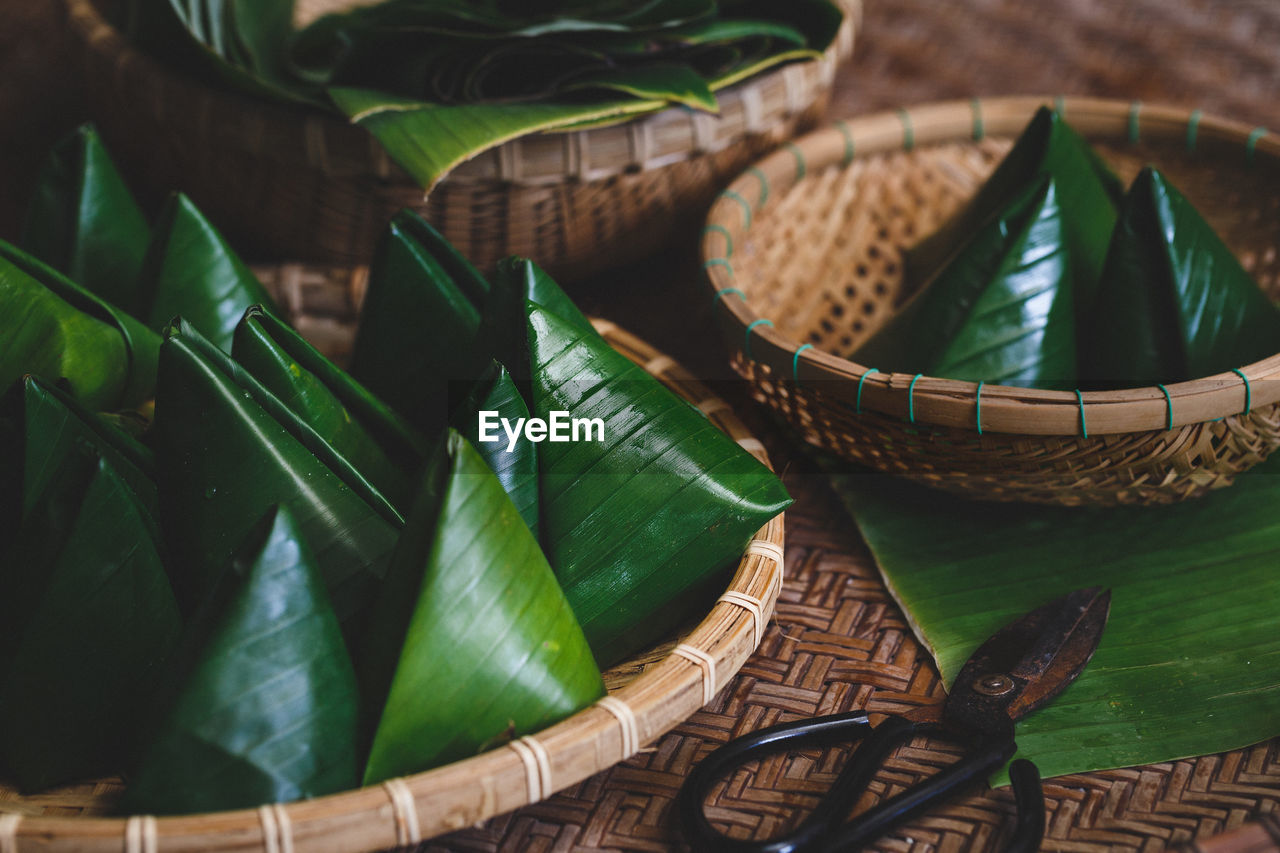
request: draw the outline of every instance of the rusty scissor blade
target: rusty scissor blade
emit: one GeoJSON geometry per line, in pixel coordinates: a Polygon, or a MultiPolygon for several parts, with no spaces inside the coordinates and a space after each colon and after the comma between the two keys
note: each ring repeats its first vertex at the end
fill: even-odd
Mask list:
{"type": "Polygon", "coordinates": [[[1079,675],[1095,651],[1109,614],[1110,592],[1093,587],[1075,591],[1035,609],[996,632],[971,656],[958,675],[944,706],[943,716],[948,724],[988,732],[1000,731],[1056,697],[1079,675]]]}

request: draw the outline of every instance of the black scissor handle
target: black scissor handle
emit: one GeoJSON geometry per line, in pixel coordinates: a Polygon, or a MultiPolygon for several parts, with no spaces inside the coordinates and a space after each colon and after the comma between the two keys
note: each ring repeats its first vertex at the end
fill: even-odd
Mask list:
{"type": "MultiPolygon", "coordinates": [[[[676,808],[687,839],[694,850],[715,853],[821,853],[860,848],[958,788],[987,777],[1011,757],[1015,749],[1011,736],[977,738],[962,759],[926,780],[865,812],[852,822],[844,823],[848,813],[896,747],[917,735],[946,733],[940,725],[891,717],[873,729],[865,713],[845,713],[778,725],[743,736],[715,750],[694,769],[677,796],[676,808]],[[763,756],[782,751],[863,740],[816,808],[790,833],[760,842],[729,838],[710,825],[704,810],[705,800],[716,780],[739,766],[763,756]]],[[[1019,820],[1008,850],[1020,852],[1038,849],[1044,826],[1044,804],[1037,771],[1029,762],[1019,761],[1011,769],[1019,820]]]]}

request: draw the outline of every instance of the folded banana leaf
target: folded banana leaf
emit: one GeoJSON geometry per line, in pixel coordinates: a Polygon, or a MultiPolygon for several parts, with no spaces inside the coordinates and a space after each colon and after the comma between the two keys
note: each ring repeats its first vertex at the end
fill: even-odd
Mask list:
{"type": "Polygon", "coordinates": [[[491,358],[476,347],[482,308],[490,286],[478,272],[424,220],[407,209],[395,215],[374,256],[351,361],[351,374],[429,437],[435,435],[446,425],[451,407],[464,398],[491,358]]]}
{"type": "Polygon", "coordinates": [[[1275,603],[1280,593],[1280,575],[1275,570],[1280,549],[1280,460],[1279,455],[1239,478],[1233,487],[1168,507],[1068,508],[969,501],[882,475],[842,471],[831,479],[849,507],[893,594],[949,685],[969,654],[995,630],[1033,607],[1072,590],[1097,584],[1112,589],[1111,615],[1094,658],[1064,694],[1017,724],[1019,755],[1033,760],[1045,776],[1162,762],[1239,748],[1280,734],[1280,642],[1275,603]]]}
{"type": "Polygon", "coordinates": [[[358,690],[354,671],[308,539],[284,506],[272,509],[251,531],[234,556],[220,607],[202,614],[191,631],[180,665],[174,667],[172,698],[130,778],[121,809],[127,813],[180,814],[249,807],[339,792],[358,785],[358,690]]]}
{"type": "Polygon", "coordinates": [[[502,419],[513,425],[531,416],[526,402],[515,382],[505,367],[495,360],[485,376],[477,382],[474,391],[452,415],[453,427],[470,441],[480,456],[494,473],[536,539],[539,532],[539,487],[536,446],[527,441],[515,439],[500,427],[502,419]],[[481,413],[487,413],[486,436],[497,440],[482,440],[480,426],[481,413]]]}
{"type": "Polygon", "coordinates": [[[0,329],[0,388],[6,388],[26,373],[38,374],[53,383],[65,378],[74,397],[89,409],[102,410],[137,405],[151,396],[155,381],[155,368],[160,338],[132,318],[77,285],[58,272],[8,243],[0,241],[0,329]]]}
{"type": "Polygon", "coordinates": [[[150,236],[150,227],[92,125],[85,124],[57,143],[46,161],[28,211],[21,240],[22,247],[110,303],[122,306],[131,305],[150,236]]]}
{"type": "Polygon", "coordinates": [[[488,348],[494,358],[509,369],[527,387],[522,392],[528,396],[529,357],[527,337],[527,307],[530,302],[536,304],[582,331],[595,335],[595,331],[589,320],[549,275],[530,260],[512,256],[497,262],[490,295],[485,303],[479,336],[480,345],[488,348]]]}
{"type": "Polygon", "coordinates": [[[180,193],[172,195],[156,220],[154,237],[148,251],[139,285],[139,299],[132,312],[158,331],[163,331],[173,318],[180,315],[224,351],[230,350],[236,326],[247,308],[255,304],[278,316],[279,310],[256,277],[188,198],[180,193]]]}
{"type": "Polygon", "coordinates": [[[1045,176],[996,213],[936,277],[851,356],[860,363],[896,372],[919,373],[955,379],[1047,388],[1074,388],[1076,384],[1076,331],[1070,259],[1064,240],[1069,213],[1063,208],[1056,181],[1045,176]]]}
{"type": "Polygon", "coordinates": [[[1280,351],[1280,309],[1276,308],[1186,198],[1156,170],[1148,167],[1139,174],[1126,195],[1101,280],[1098,300],[1087,332],[1092,343],[1084,352],[1083,374],[1094,384],[1103,387],[1143,385],[1181,381],[1207,376],[1251,363],[1280,351]]]}
{"type": "Polygon", "coordinates": [[[604,695],[604,685],[580,628],[537,543],[492,472],[466,439],[452,431],[445,445],[447,456],[428,473],[396,553],[366,648],[365,689],[377,723],[363,782],[370,784],[462,758],[555,723],[604,695]]]}
{"type": "MultiPolygon", "coordinates": [[[[158,517],[153,453],[149,449],[103,419],[85,410],[69,395],[38,377],[27,375],[12,386],[0,400],[0,506],[0,531],[16,530],[21,520],[29,515],[36,500],[45,493],[50,479],[59,469],[62,459],[78,449],[88,448],[104,460],[131,490],[150,518],[158,517]]],[[[8,541],[11,537],[6,533],[0,541],[8,541]]]]}
{"type": "Polygon", "coordinates": [[[909,249],[904,256],[905,274],[910,287],[917,287],[930,280],[992,215],[1033,182],[1037,182],[1046,174],[1054,178],[1063,212],[1065,237],[1072,261],[1077,319],[1082,321],[1090,309],[1124,187],[1092,149],[1054,110],[1041,106],[1004,159],[970,201],[936,231],[909,249]]]}
{"type": "Polygon", "coordinates": [[[753,533],[792,502],[780,482],[768,469],[716,428],[704,415],[610,347],[599,336],[530,303],[528,321],[533,415],[547,420],[557,410],[579,419],[601,419],[603,430],[598,440],[538,443],[542,544],[601,667],[655,642],[707,602],[696,592],[724,583],[724,570],[735,562],[753,533]]]}
{"type": "Polygon", "coordinates": [[[425,439],[379,399],[338,368],[285,323],[253,305],[246,313],[235,332],[231,356],[294,414],[329,442],[334,451],[344,458],[397,507],[406,506],[412,495],[412,486],[426,453],[425,439]]]}
{"type": "Polygon", "coordinates": [[[131,487],[103,458],[75,446],[38,478],[41,486],[0,569],[0,735],[0,758],[25,792],[73,779],[113,771],[140,709],[147,704],[156,670],[180,636],[181,621],[159,554],[154,523],[131,487]]]}
{"type": "Polygon", "coordinates": [[[185,612],[191,612],[209,593],[238,543],[272,505],[285,504],[310,544],[349,640],[361,630],[361,617],[383,574],[404,521],[391,504],[320,436],[229,357],[183,322],[172,327],[161,350],[153,430],[163,525],[174,556],[174,586],[185,612]]]}

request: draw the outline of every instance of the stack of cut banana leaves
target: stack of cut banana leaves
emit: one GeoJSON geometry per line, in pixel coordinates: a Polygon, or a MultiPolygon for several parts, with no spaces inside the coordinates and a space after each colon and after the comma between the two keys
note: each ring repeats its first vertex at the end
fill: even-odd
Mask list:
{"type": "MultiPolygon", "coordinates": [[[[1280,552],[1280,458],[1274,458],[1241,476],[1233,487],[1169,506],[1100,509],[981,503],[827,462],[836,489],[849,506],[884,576],[948,681],[985,637],[1016,615],[1075,588],[1098,585],[1113,588],[1111,618],[1093,662],[1058,701],[1018,724],[1018,746],[1049,775],[1161,762],[1248,746],[1280,733],[1280,574],[1275,571],[1280,552]]],[[[863,364],[970,380],[1055,388],[1116,388],[1187,380],[1227,371],[1280,352],[1280,313],[1195,209],[1158,171],[1147,167],[1124,193],[1119,182],[1059,115],[1042,109],[991,178],[956,218],[908,252],[907,260],[922,289],[855,355],[863,364]]]]}
{"type": "Polygon", "coordinates": [[[692,408],[609,347],[551,279],[529,261],[511,259],[488,281],[419,218],[405,213],[392,223],[375,258],[350,374],[330,362],[287,324],[251,272],[188,200],[176,195],[150,220],[141,212],[91,128],[61,143],[49,161],[20,248],[0,242],[0,520],[0,764],[25,792],[105,772],[126,774],[123,810],[163,815],[242,807],[332,793],[464,758],[561,720],[604,695],[600,669],[672,632],[710,604],[752,534],[790,502],[778,479],[692,408]],[[604,427],[576,442],[535,442],[482,434],[479,412],[513,423],[562,411],[604,427]]]}
{"type": "Polygon", "coordinates": [[[647,0],[641,3],[564,1],[531,3],[393,0],[320,19],[299,32],[293,28],[293,0],[131,0],[124,26],[141,46],[171,65],[215,83],[268,98],[336,109],[375,134],[391,156],[428,190],[456,164],[509,139],[537,131],[577,129],[612,122],[674,106],[717,112],[716,91],[781,63],[817,58],[835,38],[843,14],[831,0],[647,0]]]}

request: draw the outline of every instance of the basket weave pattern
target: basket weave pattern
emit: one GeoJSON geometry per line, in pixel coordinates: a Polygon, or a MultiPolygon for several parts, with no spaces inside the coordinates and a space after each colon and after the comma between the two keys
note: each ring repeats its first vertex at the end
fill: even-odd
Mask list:
{"type": "Polygon", "coordinates": [[[350,264],[366,263],[386,222],[397,209],[411,206],[429,220],[481,269],[512,253],[533,258],[561,279],[571,279],[648,254],[691,226],[722,183],[782,141],[813,126],[823,111],[838,61],[851,53],[861,0],[841,0],[848,14],[837,39],[823,60],[784,66],[720,92],[718,117],[676,108],[618,125],[568,133],[535,134],[509,142],[456,167],[425,199],[421,188],[389,158],[369,133],[330,114],[264,102],[212,88],[172,72],[136,50],[109,24],[92,0],[66,0],[72,28],[81,41],[88,100],[106,141],[126,172],[157,194],[177,187],[188,194],[236,244],[264,257],[350,264]]]}
{"type": "MultiPolygon", "coordinates": [[[[940,118],[928,112],[871,117],[815,134],[772,156],[736,181],[712,209],[702,251],[738,372],[753,383],[755,397],[778,413],[810,443],[851,460],[956,492],[992,499],[1076,504],[1169,503],[1223,487],[1280,445],[1280,382],[1275,382],[1276,358],[1245,368],[1250,384],[1233,374],[1158,388],[1075,394],[985,386],[979,398],[976,384],[882,372],[843,359],[884,322],[904,299],[902,250],[941,224],[986,178],[1038,102],[1032,98],[953,106],[940,118]],[[916,145],[922,121],[939,139],[916,145]]],[[[1266,291],[1280,296],[1280,198],[1255,189],[1280,176],[1257,140],[1250,159],[1243,134],[1234,148],[1220,154],[1216,139],[1189,143],[1186,113],[1175,127],[1154,110],[1133,144],[1112,137],[1132,132],[1132,106],[1065,101],[1067,120],[1079,112],[1095,123],[1109,114],[1120,133],[1102,134],[1101,154],[1127,183],[1146,162],[1156,162],[1201,210],[1266,291]]]]}

